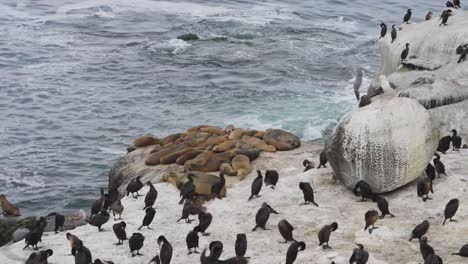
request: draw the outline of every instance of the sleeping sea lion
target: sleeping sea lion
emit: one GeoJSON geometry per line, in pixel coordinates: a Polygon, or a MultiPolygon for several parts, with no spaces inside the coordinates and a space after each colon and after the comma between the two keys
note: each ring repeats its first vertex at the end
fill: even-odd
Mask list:
{"type": "MultiPolygon", "coordinates": [[[[185,174],[172,172],[167,174],[162,177],[162,181],[174,184],[179,190],[188,180],[187,175],[190,173],[198,177],[193,177],[193,182],[195,186],[195,192],[202,195],[211,195],[211,186],[218,181],[219,178],[215,175],[205,173],[201,172],[191,171],[192,172],[186,172],[185,174]]],[[[226,193],[226,187],[224,187],[220,193],[221,197],[225,197],[226,193]]]]}

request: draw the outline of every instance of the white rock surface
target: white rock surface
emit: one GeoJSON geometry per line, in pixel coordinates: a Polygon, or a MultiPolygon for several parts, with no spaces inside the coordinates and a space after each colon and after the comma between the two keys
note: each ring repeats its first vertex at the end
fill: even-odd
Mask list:
{"type": "MultiPolygon", "coordinates": [[[[329,264],[333,261],[337,264],[347,264],[356,242],[362,242],[371,255],[369,264],[413,264],[422,262],[418,241],[408,242],[413,227],[427,218],[431,222],[431,227],[427,235],[431,245],[443,259],[444,263],[459,264],[466,263],[466,259],[450,255],[466,243],[468,231],[468,182],[468,150],[457,152],[450,151],[442,157],[447,169],[448,176],[437,179],[434,184],[435,193],[430,195],[434,200],[423,202],[416,194],[416,184],[413,183],[395,192],[384,196],[390,204],[390,210],[396,217],[388,217],[375,223],[378,228],[370,235],[364,231],[364,213],[370,209],[377,209],[376,204],[369,202],[361,202],[340,183],[332,184],[332,172],[328,169],[314,169],[305,173],[297,172],[302,169],[300,163],[282,163],[280,159],[269,161],[277,164],[282,173],[276,190],[263,187],[260,198],[247,202],[253,176],[249,176],[246,180],[229,185],[229,195],[225,199],[212,201],[205,205],[214,217],[213,223],[208,230],[212,235],[200,238],[201,250],[214,240],[222,240],[225,246],[222,258],[234,256],[234,242],[237,233],[246,233],[249,246],[247,252],[252,264],[283,264],[289,244],[284,244],[276,226],[281,219],[285,218],[295,227],[294,234],[296,239],[305,241],[307,245],[306,251],[299,253],[296,263],[306,263],[329,264]],[[267,226],[273,230],[252,232],[256,211],[265,200],[281,214],[271,216],[267,226]],[[315,190],[316,201],[321,207],[299,205],[303,200],[302,194],[298,188],[298,182],[305,180],[311,181],[316,177],[325,178],[316,183],[315,190]],[[330,244],[334,249],[324,250],[318,246],[317,234],[322,225],[337,221],[340,227],[332,234],[330,244]],[[461,203],[454,222],[442,226],[444,208],[448,201],[454,198],[460,199],[461,203]],[[328,174],[328,181],[324,180],[328,174]]],[[[111,260],[119,264],[147,264],[151,258],[159,252],[156,240],[159,235],[165,235],[175,248],[172,264],[199,263],[199,254],[186,255],[185,236],[199,221],[189,224],[177,221],[183,208],[177,204],[179,193],[173,186],[165,183],[160,183],[155,185],[159,193],[156,205],[156,217],[151,226],[153,230],[142,229],[141,233],[146,237],[144,246],[141,252],[144,256],[131,258],[127,241],[121,246],[112,245],[117,242],[112,231],[113,219],[104,225],[105,230],[97,233],[97,228],[88,225],[80,227],[70,232],[77,235],[92,252],[94,258],[111,260]]],[[[54,253],[49,263],[73,263],[68,243],[64,232],[57,234],[46,232],[39,246],[53,249],[54,253]]],[[[144,198],[134,199],[130,197],[122,199],[125,209],[122,217],[127,223],[127,234],[135,233],[144,215],[142,208],[144,198]]],[[[24,243],[22,241],[0,249],[0,263],[16,264],[21,263],[29,256],[32,250],[23,250],[24,243]]],[[[145,187],[142,194],[149,190],[145,187]]]]}
{"type": "Polygon", "coordinates": [[[351,188],[360,180],[366,181],[376,193],[385,192],[394,190],[418,178],[423,172],[428,162],[431,158],[437,146],[439,137],[438,130],[434,129],[428,111],[413,99],[394,97],[381,97],[370,105],[356,110],[344,116],[335,128],[327,148],[327,157],[337,176],[345,185],[351,188]]]}

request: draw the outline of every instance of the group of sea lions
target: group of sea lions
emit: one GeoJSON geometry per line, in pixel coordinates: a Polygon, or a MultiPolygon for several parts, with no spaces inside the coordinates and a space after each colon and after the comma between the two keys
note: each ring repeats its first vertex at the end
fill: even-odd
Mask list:
{"type": "Polygon", "coordinates": [[[213,126],[202,125],[190,128],[184,133],[173,134],[161,139],[148,135],[143,136],[135,139],[132,146],[128,148],[128,151],[133,151],[138,148],[153,146],[152,151],[146,159],[145,164],[149,166],[176,164],[183,166],[186,171],[212,172],[221,171],[226,175],[231,176],[238,176],[242,179],[253,170],[251,162],[259,157],[261,151],[274,152],[284,150],[290,150],[300,146],[300,142],[297,137],[282,130],[269,130],[265,131],[247,130],[230,125],[223,129],[213,126]]]}

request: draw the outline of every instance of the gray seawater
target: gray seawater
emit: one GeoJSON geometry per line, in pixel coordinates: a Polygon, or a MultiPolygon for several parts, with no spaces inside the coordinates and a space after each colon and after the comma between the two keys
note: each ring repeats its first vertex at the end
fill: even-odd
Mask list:
{"type": "Polygon", "coordinates": [[[27,214],[45,213],[52,210],[86,208],[99,194],[98,186],[106,186],[108,170],[135,136],[147,133],[163,136],[198,124],[229,125],[261,129],[275,127],[288,130],[307,140],[322,138],[322,130],[335,124],[340,117],[357,106],[352,89],[354,66],[361,65],[366,69],[364,87],[379,68],[380,60],[376,41],[380,31],[379,22],[400,23],[407,7],[414,9],[414,20],[421,20],[429,9],[439,15],[446,1],[406,0],[382,1],[360,0],[291,0],[287,1],[219,0],[173,1],[130,0],[1,0],[0,5],[0,159],[0,193],[4,193],[27,214]],[[202,40],[186,42],[175,37],[188,33],[198,34],[202,40]]]}

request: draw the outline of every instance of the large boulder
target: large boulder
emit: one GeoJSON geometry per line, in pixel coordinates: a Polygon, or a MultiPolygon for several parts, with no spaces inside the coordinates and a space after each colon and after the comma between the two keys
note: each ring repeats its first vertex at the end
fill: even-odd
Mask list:
{"type": "Polygon", "coordinates": [[[263,140],[268,144],[273,146],[279,151],[285,151],[294,149],[300,147],[301,141],[300,143],[300,139],[296,136],[290,133],[283,130],[277,129],[268,129],[265,133],[263,137],[263,140]]]}
{"type": "Polygon", "coordinates": [[[439,133],[431,121],[429,112],[414,99],[395,97],[382,97],[367,106],[347,114],[340,121],[331,135],[326,154],[329,161],[337,177],[348,187],[352,188],[358,180],[363,180],[370,184],[374,191],[379,193],[391,191],[404,185],[420,177],[426,166],[431,159],[438,143],[439,133]]]}

